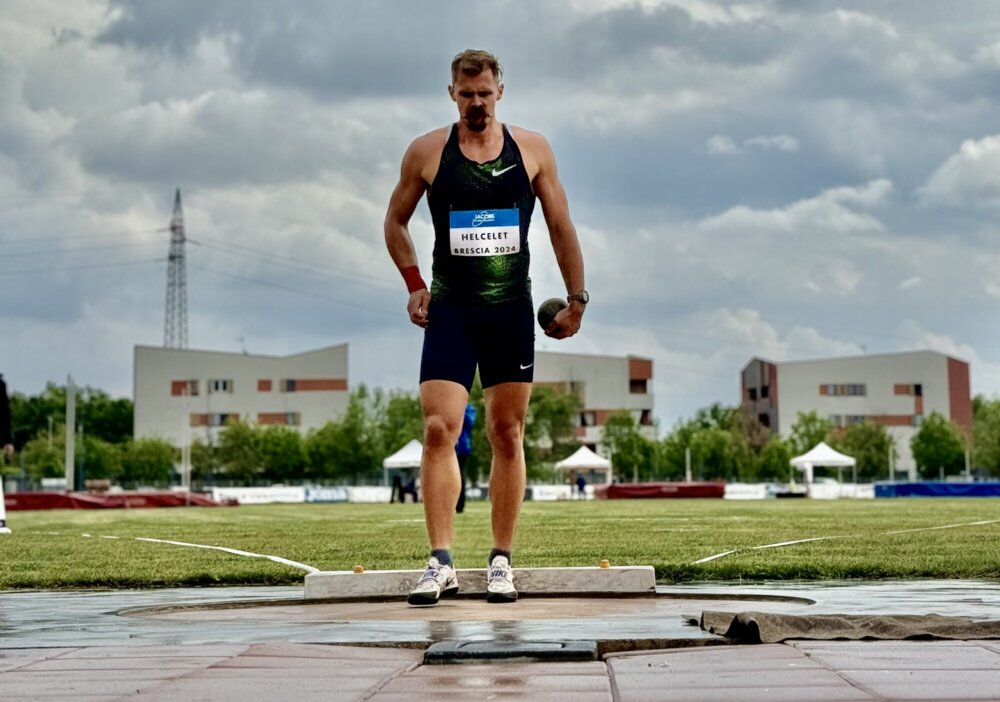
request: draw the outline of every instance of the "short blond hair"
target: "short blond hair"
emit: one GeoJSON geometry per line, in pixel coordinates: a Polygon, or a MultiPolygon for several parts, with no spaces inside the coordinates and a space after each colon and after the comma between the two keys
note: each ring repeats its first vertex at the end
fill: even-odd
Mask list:
{"type": "Polygon", "coordinates": [[[479,75],[483,70],[490,69],[498,83],[501,81],[503,73],[502,67],[498,59],[489,52],[482,50],[467,49],[454,57],[451,68],[453,84],[457,79],[460,73],[470,77],[479,75]]]}

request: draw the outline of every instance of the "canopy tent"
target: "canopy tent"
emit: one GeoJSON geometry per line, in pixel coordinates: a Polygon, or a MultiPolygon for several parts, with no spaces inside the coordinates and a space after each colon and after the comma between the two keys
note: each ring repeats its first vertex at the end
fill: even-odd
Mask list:
{"type": "Polygon", "coordinates": [[[573,472],[589,471],[593,475],[602,475],[604,484],[610,484],[612,480],[612,467],[610,461],[600,456],[586,446],[581,446],[576,452],[555,464],[556,471],[573,472]]]}
{"type": "Polygon", "coordinates": [[[808,484],[813,483],[813,470],[815,466],[829,466],[838,468],[838,481],[840,476],[840,469],[846,466],[854,467],[854,483],[856,483],[856,460],[852,457],[840,453],[833,449],[824,442],[821,442],[807,453],[791,459],[790,464],[804,472],[804,481],[808,484]]]}
{"type": "Polygon", "coordinates": [[[384,483],[389,486],[389,469],[412,469],[420,467],[422,456],[422,444],[419,440],[413,439],[400,449],[383,460],[384,478],[384,483]]]}

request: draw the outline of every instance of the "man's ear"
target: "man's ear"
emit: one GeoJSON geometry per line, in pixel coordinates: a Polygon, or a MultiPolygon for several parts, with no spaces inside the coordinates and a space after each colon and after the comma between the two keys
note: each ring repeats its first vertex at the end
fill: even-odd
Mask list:
{"type": "Polygon", "coordinates": [[[448,92],[450,97],[453,101],[457,102],[457,101],[454,90],[454,85],[449,83],[448,88],[448,92]]]}
{"type": "Polygon", "coordinates": [[[503,98],[504,84],[500,83],[498,87],[498,91],[497,100],[499,100],[503,98]]]}

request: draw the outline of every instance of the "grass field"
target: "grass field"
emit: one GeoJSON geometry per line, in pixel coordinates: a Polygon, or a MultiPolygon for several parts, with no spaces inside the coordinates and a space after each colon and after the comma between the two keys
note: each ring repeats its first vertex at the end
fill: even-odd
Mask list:
{"type": "MultiPolygon", "coordinates": [[[[606,558],[616,565],[654,565],[659,583],[701,580],[892,578],[1000,578],[1000,500],[967,498],[836,501],[791,500],[787,501],[659,500],[525,503],[514,553],[514,566],[588,566],[606,558]],[[752,547],[818,537],[837,538],[766,549],[752,547]],[[698,565],[696,560],[733,549],[736,553],[698,565]]],[[[198,508],[8,512],[12,535],[0,537],[0,588],[145,587],[257,584],[302,584],[304,571],[277,563],[220,552],[134,540],[143,537],[215,545],[282,557],[325,570],[348,569],[359,563],[369,569],[420,568],[427,553],[421,505],[310,504],[198,508]]],[[[488,504],[473,501],[456,520],[455,557],[457,567],[483,567],[491,543],[488,504]]]]}

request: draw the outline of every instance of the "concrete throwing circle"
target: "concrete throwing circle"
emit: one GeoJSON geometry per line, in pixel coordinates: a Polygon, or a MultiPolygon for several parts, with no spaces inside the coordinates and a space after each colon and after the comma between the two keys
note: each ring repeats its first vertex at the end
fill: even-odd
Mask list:
{"type": "Polygon", "coordinates": [[[158,606],[123,610],[120,614],[166,620],[200,622],[214,621],[225,622],[246,621],[319,624],[370,621],[398,621],[420,622],[437,621],[466,622],[617,619],[627,619],[651,621],[694,615],[706,609],[737,612],[747,609],[750,604],[755,611],[800,612],[814,602],[805,598],[772,596],[721,596],[703,595],[697,597],[659,595],[649,597],[603,598],[569,597],[524,597],[513,603],[491,604],[480,597],[460,597],[444,599],[434,607],[410,607],[404,600],[358,601],[271,601],[215,603],[200,605],[158,606]]]}

